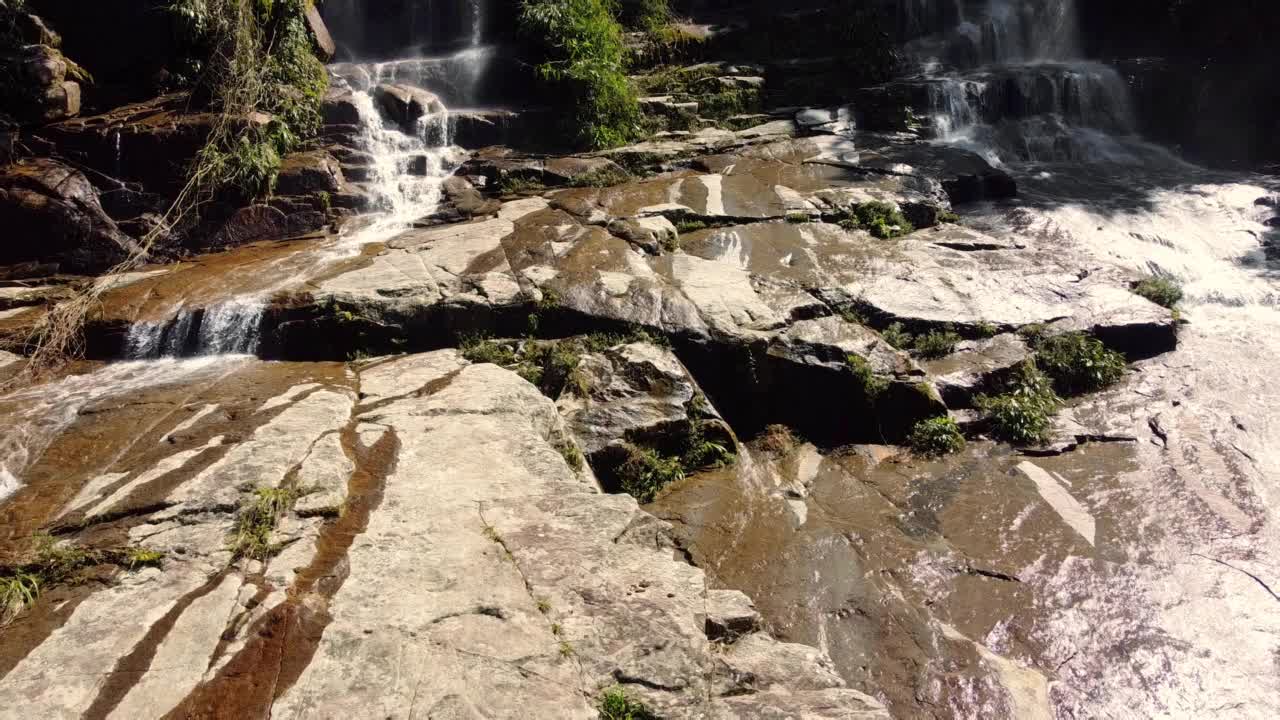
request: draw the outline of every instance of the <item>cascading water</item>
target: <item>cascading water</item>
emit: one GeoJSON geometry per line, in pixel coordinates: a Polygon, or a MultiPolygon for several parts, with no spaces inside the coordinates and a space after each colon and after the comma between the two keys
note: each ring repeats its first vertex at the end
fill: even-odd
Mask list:
{"type": "MultiPolygon", "coordinates": [[[[351,140],[352,148],[365,162],[360,183],[374,216],[341,235],[335,243],[312,252],[317,263],[336,262],[356,255],[365,244],[380,242],[410,227],[415,220],[431,213],[439,202],[441,184],[451,171],[452,146],[451,125],[444,102],[432,101],[429,110],[410,122],[397,122],[385,116],[378,101],[379,87],[389,84],[407,85],[437,93],[440,99],[473,97],[491,51],[481,45],[484,17],[482,0],[464,0],[457,33],[463,49],[445,58],[411,57],[372,62],[347,62],[331,66],[331,85],[348,92],[361,121],[351,140]]],[[[283,273],[278,282],[260,284],[251,295],[240,294],[219,303],[177,308],[166,322],[137,322],[130,327],[125,344],[126,356],[133,359],[257,353],[264,314],[273,294],[288,287],[293,278],[283,273]]],[[[347,57],[359,57],[366,47],[365,9],[355,0],[328,5],[343,21],[338,39],[351,43],[343,48],[347,57]]],[[[411,27],[416,27],[415,13],[431,16],[433,3],[410,2],[402,8],[411,27]]],[[[417,46],[396,47],[398,52],[416,52],[417,46]]]]}
{"type": "MultiPolygon", "coordinates": [[[[965,210],[967,222],[1035,248],[1052,249],[1084,272],[1115,273],[1116,281],[1154,275],[1179,283],[1186,295],[1178,309],[1185,320],[1176,353],[1140,364],[1133,381],[1145,396],[1175,399],[1171,404],[1153,402],[1152,412],[1165,407],[1196,420],[1227,459],[1231,498],[1256,498],[1263,528],[1280,516],[1280,393],[1274,381],[1275,358],[1280,357],[1280,292],[1276,263],[1266,251],[1280,245],[1280,179],[1264,175],[1212,171],[1187,163],[1165,148],[1143,141],[1137,134],[1127,85],[1111,67],[1078,59],[1071,31],[1072,0],[1027,2],[1026,7],[1042,11],[1009,15],[1011,3],[990,1],[981,10],[981,18],[948,35],[969,50],[947,52],[948,42],[913,42],[911,48],[922,65],[921,81],[930,83],[935,142],[966,147],[1003,166],[1018,182],[1018,198],[965,210]],[[1050,37],[1063,31],[1059,42],[1039,46],[1014,39],[1050,37]],[[955,60],[966,56],[980,60],[968,66],[955,60]]],[[[1142,708],[1148,688],[1123,689],[1124,673],[1103,673],[1073,680],[1079,687],[1063,690],[1064,706],[1077,701],[1093,716],[1163,716],[1157,704],[1142,708]]],[[[1207,698],[1239,697],[1243,690],[1225,675],[1200,674],[1192,661],[1132,661],[1143,681],[1156,677],[1162,687],[1195,688],[1207,698]]],[[[1151,622],[1175,629],[1179,642],[1219,658],[1237,650],[1210,626],[1184,623],[1175,611],[1159,607],[1151,622]]],[[[1044,631],[1056,637],[1088,637],[1093,633],[1064,612],[1049,619],[1044,631]]],[[[1216,539],[1189,539],[1170,534],[1177,555],[1211,557],[1216,539]]],[[[1190,604],[1200,613],[1215,612],[1220,600],[1210,591],[1190,604]]],[[[1251,551],[1265,559],[1272,550],[1254,536],[1251,551]]],[[[1150,527],[1161,527],[1166,518],[1151,514],[1150,527]]],[[[1176,438],[1185,453],[1194,438],[1176,438]]]]}
{"type": "Polygon", "coordinates": [[[925,85],[929,100],[928,113],[935,136],[940,141],[974,150],[996,165],[1011,160],[1033,161],[1088,160],[1123,152],[1108,137],[1133,135],[1136,127],[1125,80],[1109,65],[1079,60],[1079,33],[1074,0],[988,0],[984,3],[955,3],[956,25],[946,31],[921,38],[908,45],[907,54],[920,68],[919,82],[925,85]]]}

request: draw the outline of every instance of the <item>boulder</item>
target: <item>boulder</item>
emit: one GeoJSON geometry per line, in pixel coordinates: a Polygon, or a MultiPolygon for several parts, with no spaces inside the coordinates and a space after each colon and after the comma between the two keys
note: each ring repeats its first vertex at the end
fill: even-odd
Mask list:
{"type": "Polygon", "coordinates": [[[359,109],[355,102],[353,94],[348,90],[333,88],[326,94],[321,110],[323,122],[327,125],[336,126],[357,126],[362,122],[359,109]]]}
{"type": "Polygon", "coordinates": [[[336,45],[324,21],[320,11],[313,3],[305,3],[304,18],[313,40],[319,57],[322,61],[327,62],[333,58],[337,50],[336,45]]]}
{"type": "Polygon", "coordinates": [[[5,100],[6,109],[19,120],[30,123],[51,122],[78,115],[80,111],[81,96],[79,83],[67,78],[69,73],[77,76],[83,72],[54,48],[47,45],[26,45],[7,57],[0,58],[0,71],[9,77],[0,90],[0,99],[5,100]]]}
{"type": "Polygon", "coordinates": [[[102,210],[96,189],[81,172],[55,160],[42,158],[0,168],[0,227],[4,228],[4,243],[0,247],[0,265],[37,261],[59,263],[64,271],[93,273],[106,269],[123,259],[134,244],[102,210]]]}
{"type": "Polygon", "coordinates": [[[288,154],[283,160],[277,179],[276,192],[285,195],[298,195],[321,192],[339,192],[345,180],[338,162],[333,156],[324,150],[310,150],[288,154]]]}
{"type": "Polygon", "coordinates": [[[428,115],[436,115],[444,112],[444,106],[436,95],[422,88],[401,84],[379,84],[373,90],[373,97],[387,118],[405,128],[410,128],[421,118],[428,115]]]}

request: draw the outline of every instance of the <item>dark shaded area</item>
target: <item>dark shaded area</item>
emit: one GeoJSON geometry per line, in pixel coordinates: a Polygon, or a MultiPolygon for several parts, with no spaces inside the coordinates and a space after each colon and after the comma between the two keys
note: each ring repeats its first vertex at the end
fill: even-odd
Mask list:
{"type": "Polygon", "coordinates": [[[1086,55],[1105,59],[1130,58],[1117,63],[1133,89],[1144,135],[1155,141],[1174,146],[1190,159],[1215,166],[1248,168],[1273,167],[1280,162],[1280,58],[1274,46],[1280,34],[1280,4],[1270,0],[1135,0],[1078,0],[1086,55]]]}

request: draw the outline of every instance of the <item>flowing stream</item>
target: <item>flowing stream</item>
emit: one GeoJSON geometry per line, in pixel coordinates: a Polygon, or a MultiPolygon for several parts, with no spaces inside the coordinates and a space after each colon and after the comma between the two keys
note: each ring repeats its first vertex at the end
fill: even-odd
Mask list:
{"type": "MultiPolygon", "coordinates": [[[[403,83],[469,100],[481,79],[492,50],[481,45],[483,6],[480,0],[469,0],[465,26],[466,48],[444,58],[412,57],[373,62],[351,61],[330,66],[333,85],[349,90],[361,121],[354,148],[368,159],[368,169],[362,185],[375,213],[344,231],[336,241],[327,241],[307,253],[306,265],[321,267],[356,256],[364,246],[386,240],[432,212],[439,202],[441,182],[452,172],[452,134],[448,110],[430,112],[416,119],[409,129],[388,120],[379,107],[375,92],[380,84],[403,83]]],[[[282,267],[273,279],[257,283],[251,292],[240,292],[215,304],[175,308],[164,321],[132,323],[126,341],[126,356],[132,359],[229,354],[254,354],[258,348],[262,320],[272,294],[288,289],[298,274],[298,267],[282,267]]],[[[355,3],[335,3],[335,12],[357,11],[355,3]]],[[[345,28],[348,33],[359,32],[359,23],[345,28]]]]}
{"type": "Polygon", "coordinates": [[[1121,387],[1073,409],[1136,439],[1135,443],[1087,444],[1059,456],[1034,457],[982,442],[943,462],[889,460],[875,447],[825,455],[806,444],[785,450],[757,442],[736,470],[707,474],[659,501],[653,511],[672,521],[693,558],[721,584],[749,592],[776,633],[826,649],[848,682],[883,699],[898,718],[1271,718],[1280,699],[1280,595],[1280,392],[1273,376],[1280,350],[1280,271],[1264,254],[1264,242],[1275,242],[1280,179],[1200,168],[1139,137],[1128,86],[1114,67],[1080,57],[1073,0],[914,0],[905,3],[904,26],[923,30],[905,49],[918,69],[906,82],[924,86],[933,143],[973,150],[1017,179],[1018,198],[963,207],[964,222],[1029,247],[1058,248],[1085,273],[1169,277],[1184,288],[1179,350],[1141,363],[1121,387]]]}

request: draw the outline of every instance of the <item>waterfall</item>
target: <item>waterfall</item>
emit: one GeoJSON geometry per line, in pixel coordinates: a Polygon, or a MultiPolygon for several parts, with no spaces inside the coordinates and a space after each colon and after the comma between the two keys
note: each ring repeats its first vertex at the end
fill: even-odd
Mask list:
{"type": "Polygon", "coordinates": [[[148,359],[164,357],[200,356],[232,354],[254,354],[258,347],[261,323],[265,310],[265,304],[252,299],[239,298],[205,308],[180,310],[172,319],[161,322],[143,322],[131,324],[125,343],[125,356],[130,359],[148,359]]]}
{"type": "MultiPolygon", "coordinates": [[[[1079,60],[1080,36],[1075,0],[988,0],[954,5],[956,25],[948,30],[908,43],[907,54],[919,65],[928,103],[926,113],[937,141],[970,149],[998,165],[1013,160],[1037,162],[1126,158],[1125,150],[1109,140],[1113,136],[1133,136],[1136,126],[1127,84],[1115,69],[1104,64],[1079,60]]],[[[926,6],[912,11],[927,18],[939,12],[926,6]]]]}

